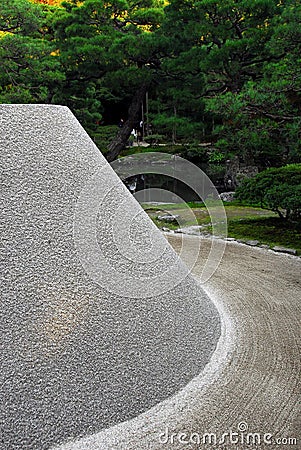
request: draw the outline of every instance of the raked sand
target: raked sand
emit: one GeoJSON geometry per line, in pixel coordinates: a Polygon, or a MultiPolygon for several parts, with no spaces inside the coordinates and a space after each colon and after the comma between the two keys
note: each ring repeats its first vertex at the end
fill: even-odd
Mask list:
{"type": "Polygon", "coordinates": [[[219,314],[209,297],[188,272],[185,266],[118,177],[68,108],[51,105],[0,105],[1,206],[0,211],[1,255],[1,351],[0,398],[1,450],[40,450],[88,435],[133,418],[168,398],[183,387],[205,367],[216,347],[221,331],[219,314]]]}
{"type": "MultiPolygon", "coordinates": [[[[136,418],[71,445],[63,446],[64,450],[142,450],[227,449],[301,449],[300,422],[300,320],[301,298],[301,259],[231,242],[227,244],[226,251],[220,266],[204,287],[222,315],[222,334],[216,350],[205,370],[177,394],[136,418]]],[[[210,240],[202,240],[200,256],[193,270],[194,276],[199,277],[210,246],[210,240]]],[[[185,236],[187,263],[199,237],[185,236]]],[[[180,251],[182,236],[169,235],[168,240],[176,250],[180,251]]]]}

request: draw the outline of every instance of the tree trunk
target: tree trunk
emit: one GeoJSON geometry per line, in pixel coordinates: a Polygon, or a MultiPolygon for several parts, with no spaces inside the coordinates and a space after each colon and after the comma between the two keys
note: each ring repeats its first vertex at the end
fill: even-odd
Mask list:
{"type": "Polygon", "coordinates": [[[139,120],[139,115],[142,103],[147,90],[147,85],[143,84],[136,92],[131,102],[128,112],[128,117],[123,126],[118,132],[117,135],[112,142],[108,145],[108,152],[106,155],[107,160],[110,162],[116,159],[120,152],[124,149],[133,129],[136,127],[139,120]]]}

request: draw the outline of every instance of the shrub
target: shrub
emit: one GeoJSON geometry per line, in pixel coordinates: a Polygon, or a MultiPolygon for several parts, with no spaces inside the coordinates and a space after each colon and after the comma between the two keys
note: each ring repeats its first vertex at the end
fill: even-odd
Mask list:
{"type": "Polygon", "coordinates": [[[106,126],[99,126],[98,130],[94,133],[93,134],[93,139],[95,143],[101,152],[105,154],[108,151],[107,148],[111,141],[115,138],[118,131],[118,126],[114,125],[110,125],[106,126]]]}
{"type": "Polygon", "coordinates": [[[262,208],[271,210],[278,213],[281,218],[296,220],[301,219],[301,164],[293,164],[282,167],[268,169],[249,179],[245,179],[236,191],[236,198],[243,201],[247,201],[254,204],[260,204],[262,208]]]}

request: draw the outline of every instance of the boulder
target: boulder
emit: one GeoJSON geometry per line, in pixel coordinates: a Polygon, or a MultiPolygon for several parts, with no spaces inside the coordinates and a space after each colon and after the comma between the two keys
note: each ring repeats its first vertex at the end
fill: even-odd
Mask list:
{"type": "Polygon", "coordinates": [[[259,241],[257,240],[249,240],[245,242],[246,245],[253,246],[257,246],[259,243],[259,241]]]}
{"type": "Polygon", "coordinates": [[[163,221],[172,223],[173,222],[177,222],[177,220],[180,216],[179,215],[165,214],[166,215],[161,215],[156,218],[160,221],[163,221]]]}
{"type": "Polygon", "coordinates": [[[287,248],[279,246],[275,246],[271,249],[274,250],[272,251],[284,253],[297,256],[297,251],[295,249],[287,248]]]}
{"type": "Polygon", "coordinates": [[[230,202],[234,200],[235,191],[234,193],[234,191],[230,192],[224,192],[219,194],[220,199],[225,202],[230,202]]]}

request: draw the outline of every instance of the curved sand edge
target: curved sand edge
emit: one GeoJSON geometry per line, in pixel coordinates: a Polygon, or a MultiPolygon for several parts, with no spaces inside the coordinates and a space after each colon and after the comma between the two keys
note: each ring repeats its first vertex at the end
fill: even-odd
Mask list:
{"type": "MultiPolygon", "coordinates": [[[[177,394],[136,418],[79,441],[58,447],[63,450],[87,449],[91,450],[112,449],[136,450],[169,448],[176,449],[196,449],[200,446],[195,443],[180,443],[179,439],[188,439],[195,433],[202,438],[204,433],[214,433],[217,438],[216,449],[222,435],[232,430],[236,433],[242,425],[247,426],[250,433],[257,433],[262,442],[260,448],[281,448],[281,440],[300,440],[299,428],[300,362],[300,311],[301,285],[300,281],[301,265],[300,259],[252,248],[229,242],[221,265],[212,278],[203,286],[217,308],[222,318],[222,333],[216,350],[204,371],[177,394]],[[270,441],[267,447],[262,441],[266,433],[270,441]],[[165,444],[167,433],[168,428],[168,444],[165,444]],[[171,433],[175,435],[171,443],[171,433]],[[179,433],[186,433],[186,437],[179,433]]],[[[204,241],[203,250],[193,272],[196,277],[201,273],[204,255],[208,252],[210,241],[204,241]]],[[[181,237],[173,236],[168,239],[175,249],[179,250],[181,237]]],[[[185,243],[192,246],[195,238],[190,236],[185,243]]]]}

